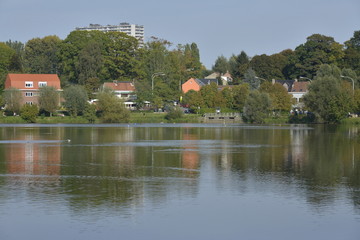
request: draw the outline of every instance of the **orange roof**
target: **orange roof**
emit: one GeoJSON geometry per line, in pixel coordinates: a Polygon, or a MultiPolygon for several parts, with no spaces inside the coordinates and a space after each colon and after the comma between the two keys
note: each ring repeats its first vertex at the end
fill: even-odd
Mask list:
{"type": "Polygon", "coordinates": [[[293,86],[292,87],[292,92],[305,92],[307,91],[309,82],[296,82],[298,81],[294,82],[293,86]]]}
{"type": "Polygon", "coordinates": [[[30,89],[35,90],[39,89],[39,82],[46,82],[46,86],[51,86],[58,90],[61,89],[60,82],[60,80],[57,74],[8,74],[5,83],[5,89],[12,87],[14,88],[21,89],[25,89],[25,83],[26,82],[33,82],[32,87],[26,87],[26,89],[30,89]]]}
{"type": "Polygon", "coordinates": [[[114,81],[116,82],[105,82],[103,87],[110,88],[115,91],[135,91],[135,87],[133,83],[131,82],[118,82],[114,81]]]}

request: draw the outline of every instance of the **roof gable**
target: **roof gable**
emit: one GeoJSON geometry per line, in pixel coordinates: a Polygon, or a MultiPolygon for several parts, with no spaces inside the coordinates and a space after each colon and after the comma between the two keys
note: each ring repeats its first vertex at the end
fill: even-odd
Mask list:
{"type": "Polygon", "coordinates": [[[135,87],[133,83],[131,82],[119,82],[115,81],[113,82],[105,82],[103,86],[106,88],[109,88],[115,91],[135,91],[135,87]]]}
{"type": "Polygon", "coordinates": [[[51,86],[58,90],[61,89],[60,82],[60,80],[57,74],[8,74],[6,80],[5,85],[5,89],[8,88],[12,87],[20,89],[24,89],[25,88],[25,82],[32,82],[33,87],[26,87],[28,89],[39,89],[39,83],[42,82],[46,82],[46,86],[51,86]]]}

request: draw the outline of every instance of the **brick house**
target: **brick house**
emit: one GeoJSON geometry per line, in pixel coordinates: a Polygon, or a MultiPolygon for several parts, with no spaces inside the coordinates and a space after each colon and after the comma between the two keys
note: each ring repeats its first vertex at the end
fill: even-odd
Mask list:
{"type": "MultiPolygon", "coordinates": [[[[39,92],[40,88],[44,86],[51,86],[55,88],[59,93],[62,91],[60,84],[60,80],[57,74],[8,74],[6,78],[4,91],[10,88],[15,88],[20,90],[22,94],[23,99],[22,104],[38,104],[38,100],[39,92]]],[[[60,103],[60,96],[59,98],[59,105],[60,103]]]]}
{"type": "Polygon", "coordinates": [[[210,85],[212,82],[216,83],[217,86],[218,84],[218,80],[216,79],[198,79],[190,78],[190,79],[186,81],[186,82],[182,84],[182,90],[185,94],[186,93],[191,90],[198,91],[204,86],[206,85],[210,85]]]}

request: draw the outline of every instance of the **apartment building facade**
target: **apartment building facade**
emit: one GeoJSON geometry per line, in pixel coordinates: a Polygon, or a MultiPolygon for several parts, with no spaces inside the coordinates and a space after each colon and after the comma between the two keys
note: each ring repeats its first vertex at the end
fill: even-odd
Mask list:
{"type": "Polygon", "coordinates": [[[144,42],[145,30],[143,25],[131,24],[124,22],[117,25],[109,25],[91,24],[87,27],[77,27],[76,30],[78,30],[91,31],[96,30],[104,32],[121,32],[125,33],[130,36],[135,37],[139,42],[140,46],[144,46],[144,42]]]}

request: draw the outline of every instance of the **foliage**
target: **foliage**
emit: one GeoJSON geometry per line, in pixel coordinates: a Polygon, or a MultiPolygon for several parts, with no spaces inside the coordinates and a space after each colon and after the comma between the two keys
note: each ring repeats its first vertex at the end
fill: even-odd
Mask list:
{"type": "Polygon", "coordinates": [[[86,90],[82,86],[78,85],[72,85],[64,89],[64,93],[63,95],[65,100],[64,105],[68,111],[70,115],[74,117],[75,116],[80,115],[84,110],[87,104],[88,97],[87,96],[86,90]]]}
{"type": "Polygon", "coordinates": [[[240,84],[242,85],[237,85],[232,88],[233,96],[233,108],[237,109],[237,110],[242,112],[245,105],[246,100],[249,94],[250,89],[248,84],[240,84]]]}
{"type": "Polygon", "coordinates": [[[244,75],[249,67],[250,59],[247,54],[243,51],[240,51],[242,52],[238,55],[237,56],[233,55],[229,60],[229,71],[233,78],[234,84],[239,83],[240,83],[242,78],[244,78],[244,75]]]}
{"type": "Polygon", "coordinates": [[[105,90],[105,91],[100,92],[98,95],[98,103],[97,103],[101,118],[104,123],[113,123],[128,122],[129,120],[129,110],[125,108],[125,106],[121,100],[115,95],[110,91],[105,90]]]}
{"type": "Polygon", "coordinates": [[[28,104],[24,104],[21,108],[20,110],[20,114],[21,118],[30,123],[35,123],[36,121],[36,117],[38,116],[39,112],[38,106],[34,104],[32,105],[28,104]]]}
{"type": "Polygon", "coordinates": [[[51,117],[53,113],[54,113],[59,106],[59,94],[55,88],[51,86],[45,86],[40,88],[39,93],[38,102],[40,110],[42,110],[50,114],[51,117]]]}
{"type": "Polygon", "coordinates": [[[219,56],[216,60],[214,66],[212,68],[213,71],[216,72],[220,73],[221,74],[225,74],[229,69],[229,63],[227,59],[222,55],[223,56],[219,56]]]}
{"type": "Polygon", "coordinates": [[[342,45],[336,42],[334,38],[318,34],[313,34],[307,38],[307,42],[304,44],[302,44],[296,48],[294,54],[290,59],[290,63],[292,70],[291,78],[296,78],[300,76],[304,76],[312,79],[316,74],[322,64],[335,64],[339,62],[342,58],[344,54],[342,50],[342,45]]]}
{"type": "Polygon", "coordinates": [[[85,45],[85,46],[79,53],[78,59],[78,63],[77,67],[79,79],[78,80],[81,85],[89,85],[91,86],[93,84],[88,84],[88,80],[92,80],[98,78],[100,74],[100,71],[103,67],[103,59],[101,47],[101,44],[97,42],[91,41],[85,45]]]}
{"type": "Polygon", "coordinates": [[[96,106],[97,105],[93,104],[86,103],[85,107],[83,111],[83,118],[85,118],[88,122],[93,123],[95,122],[97,118],[96,113],[96,106]]]}
{"type": "Polygon", "coordinates": [[[290,111],[293,101],[292,97],[282,85],[278,83],[273,84],[269,82],[264,82],[260,87],[260,91],[263,92],[268,93],[271,100],[272,106],[271,104],[271,109],[275,111],[290,111]]]}
{"type": "Polygon", "coordinates": [[[245,83],[249,84],[250,90],[254,90],[259,88],[260,84],[260,80],[256,75],[255,71],[251,68],[250,67],[244,75],[244,83],[245,83]]]}
{"type": "Polygon", "coordinates": [[[3,94],[3,98],[6,108],[7,111],[10,111],[15,113],[15,114],[20,112],[20,110],[22,103],[23,99],[21,91],[15,88],[9,88],[5,90],[3,94]]]}
{"type": "Polygon", "coordinates": [[[263,93],[257,90],[253,90],[255,91],[251,91],[248,97],[244,107],[244,114],[245,120],[251,123],[264,123],[266,117],[267,118],[268,117],[270,108],[271,106],[271,100],[267,93],[263,93]]]}
{"type": "Polygon", "coordinates": [[[343,65],[343,67],[353,69],[358,74],[356,75],[360,75],[360,31],[355,31],[352,38],[344,43],[346,48],[344,52],[343,65]]]}
{"type": "Polygon", "coordinates": [[[26,70],[28,73],[47,74],[54,74],[58,72],[58,64],[59,62],[57,54],[58,49],[60,45],[61,41],[57,36],[48,36],[41,39],[40,38],[36,38],[29,40],[25,46],[25,53],[24,60],[26,70]]]}
{"type": "Polygon", "coordinates": [[[270,56],[263,54],[264,55],[259,55],[255,56],[251,59],[250,66],[259,76],[260,77],[268,80],[275,79],[284,79],[285,77],[283,73],[284,69],[288,63],[288,58],[285,56],[281,54],[274,54],[270,56]]]}
{"type": "Polygon", "coordinates": [[[328,123],[338,123],[347,116],[348,112],[350,112],[352,108],[352,94],[351,89],[341,82],[341,78],[337,74],[337,68],[335,67],[324,65],[319,71],[319,76],[315,78],[312,82],[309,87],[309,91],[304,97],[304,101],[309,110],[313,112],[318,115],[322,119],[318,119],[318,122],[322,120],[328,123]],[[329,72],[330,68],[332,70],[329,72]]]}
{"type": "Polygon", "coordinates": [[[178,119],[183,117],[183,111],[178,107],[175,107],[171,108],[169,112],[166,114],[165,119],[170,120],[178,119]]]}
{"type": "Polygon", "coordinates": [[[204,102],[204,106],[207,107],[211,108],[220,107],[224,107],[226,106],[226,102],[221,93],[221,92],[218,91],[218,86],[216,85],[217,84],[213,82],[209,85],[206,85],[201,88],[200,90],[200,94],[202,97],[204,102]]]}
{"type": "Polygon", "coordinates": [[[9,71],[11,71],[11,64],[13,57],[16,53],[15,50],[5,44],[0,42],[0,89],[3,89],[6,76],[9,71]]]}

